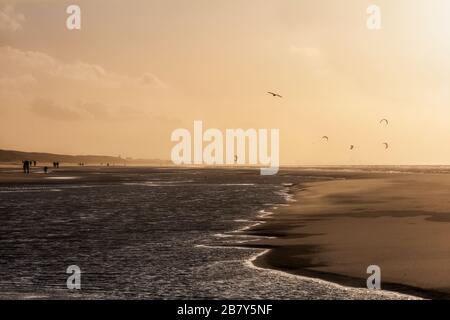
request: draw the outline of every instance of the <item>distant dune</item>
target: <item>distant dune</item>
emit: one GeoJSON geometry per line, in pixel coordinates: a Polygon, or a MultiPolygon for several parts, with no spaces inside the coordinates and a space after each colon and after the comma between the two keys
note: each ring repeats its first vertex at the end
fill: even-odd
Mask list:
{"type": "Polygon", "coordinates": [[[104,164],[108,163],[113,164],[122,164],[126,162],[128,164],[153,164],[158,165],[160,164],[167,165],[171,163],[167,160],[151,159],[126,159],[119,157],[96,155],[67,155],[36,152],[28,152],[9,150],[0,150],[0,163],[11,163],[20,162],[23,160],[33,160],[33,161],[49,163],[55,162],[76,164],[80,163],[91,164],[104,164]]]}

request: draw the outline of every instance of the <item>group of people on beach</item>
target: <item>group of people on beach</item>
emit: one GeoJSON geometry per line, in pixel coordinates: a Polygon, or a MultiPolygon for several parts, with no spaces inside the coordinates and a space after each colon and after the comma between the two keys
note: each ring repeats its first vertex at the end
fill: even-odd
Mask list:
{"type": "MultiPolygon", "coordinates": [[[[36,167],[37,165],[37,161],[33,160],[24,160],[22,161],[23,167],[23,171],[25,174],[29,174],[30,172],[30,167],[32,166],[36,167]]],[[[53,168],[59,168],[59,162],[53,162],[53,168]]],[[[48,173],[48,167],[46,166],[44,166],[43,171],[44,169],[44,173],[48,173]]]]}
{"type": "Polygon", "coordinates": [[[29,174],[30,172],[30,167],[33,166],[35,167],[37,165],[37,161],[31,160],[25,160],[21,162],[23,163],[23,169],[24,173],[29,174]]]}

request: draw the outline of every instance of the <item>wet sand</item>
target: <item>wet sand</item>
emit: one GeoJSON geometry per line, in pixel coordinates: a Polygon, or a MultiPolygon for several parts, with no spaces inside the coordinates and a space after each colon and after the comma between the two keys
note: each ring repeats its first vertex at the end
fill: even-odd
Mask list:
{"type": "Polygon", "coordinates": [[[266,223],[259,225],[248,232],[254,235],[276,237],[263,239],[249,244],[252,246],[272,249],[255,261],[256,266],[276,269],[307,276],[315,277],[346,285],[358,287],[366,287],[366,270],[369,265],[378,265],[381,269],[381,284],[382,288],[429,298],[450,298],[450,174],[387,174],[383,176],[378,175],[374,178],[348,179],[304,184],[293,191],[295,200],[290,207],[282,207],[272,215],[264,219],[266,223]]]}
{"type": "MultiPolygon", "coordinates": [[[[450,298],[450,276],[447,271],[450,264],[450,184],[450,174],[436,174],[441,168],[428,169],[420,174],[423,168],[374,168],[345,169],[331,168],[291,168],[281,170],[277,176],[260,177],[257,170],[207,170],[203,171],[185,169],[186,177],[205,183],[211,182],[288,184],[296,201],[285,207],[280,207],[273,215],[262,218],[265,222],[245,232],[255,235],[272,237],[250,242],[246,246],[271,249],[268,253],[259,257],[254,263],[259,266],[322,279],[346,285],[365,288],[368,275],[365,271],[369,265],[377,265],[381,267],[382,288],[423,297],[436,298],[450,298]]],[[[27,185],[98,184],[146,182],[151,177],[170,180],[171,176],[176,177],[182,173],[179,169],[172,168],[66,167],[56,170],[50,169],[49,174],[44,174],[41,168],[31,168],[32,174],[23,175],[20,167],[6,166],[0,169],[0,185],[15,188],[27,185]]]]}

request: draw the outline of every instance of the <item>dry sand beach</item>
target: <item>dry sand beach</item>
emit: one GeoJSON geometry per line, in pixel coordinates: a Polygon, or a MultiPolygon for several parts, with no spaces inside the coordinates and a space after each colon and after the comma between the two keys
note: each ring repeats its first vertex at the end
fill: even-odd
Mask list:
{"type": "Polygon", "coordinates": [[[450,262],[450,174],[409,173],[379,175],[373,178],[348,179],[304,184],[294,192],[296,201],[290,206],[281,208],[273,215],[266,218],[264,223],[252,229],[251,234],[274,237],[258,241],[252,245],[271,249],[267,254],[260,257],[255,263],[260,266],[274,268],[302,275],[317,277],[346,285],[365,287],[367,278],[366,269],[369,265],[377,265],[381,267],[382,288],[404,292],[425,297],[450,298],[450,277],[448,271],[450,262]]]}

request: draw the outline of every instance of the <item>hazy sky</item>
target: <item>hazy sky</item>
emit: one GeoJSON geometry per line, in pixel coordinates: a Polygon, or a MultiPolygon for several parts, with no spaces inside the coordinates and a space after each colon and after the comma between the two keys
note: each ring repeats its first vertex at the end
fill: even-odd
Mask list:
{"type": "Polygon", "coordinates": [[[169,136],[175,128],[192,128],[193,120],[203,120],[205,127],[224,128],[280,128],[281,162],[285,164],[450,164],[450,0],[348,0],[344,1],[326,0],[155,0],[6,1],[0,0],[0,148],[78,154],[101,154],[168,159],[173,145],[169,136]],[[82,9],[82,28],[78,32],[66,29],[66,7],[74,2],[82,9]],[[367,7],[371,4],[380,5],[382,29],[377,31],[366,29],[367,7]],[[283,95],[283,99],[271,98],[266,91],[274,91],[283,95]],[[383,117],[391,120],[388,128],[378,124],[383,117]],[[324,134],[330,137],[328,144],[319,140],[324,134]],[[387,152],[382,144],[386,141],[391,145],[387,152]],[[356,146],[354,151],[348,150],[351,144],[356,146]]]}

